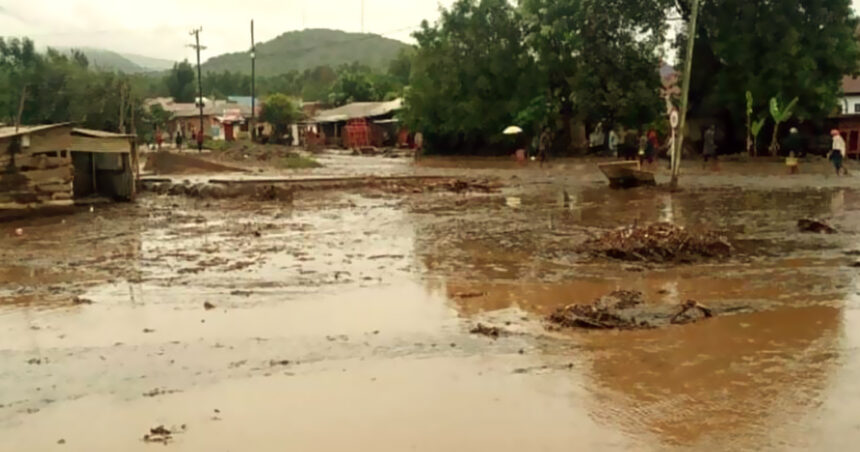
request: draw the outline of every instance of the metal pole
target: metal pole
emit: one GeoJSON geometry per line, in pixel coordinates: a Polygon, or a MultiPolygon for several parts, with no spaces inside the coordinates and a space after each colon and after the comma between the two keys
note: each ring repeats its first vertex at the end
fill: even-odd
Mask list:
{"type": "Polygon", "coordinates": [[[699,0],[693,0],[692,7],[691,16],[688,28],[688,33],[687,54],[685,62],[685,71],[683,77],[682,94],[679,131],[675,144],[671,183],[671,188],[677,188],[679,176],[682,150],[685,133],[685,129],[688,107],[690,83],[696,35],[699,0]]]}
{"type": "Polygon", "coordinates": [[[251,75],[251,119],[249,125],[251,132],[252,141],[256,141],[255,112],[255,104],[256,106],[255,97],[256,96],[255,89],[255,63],[256,55],[255,50],[254,27],[254,20],[251,20],[251,75]]]}
{"type": "MultiPolygon", "coordinates": [[[[201,46],[200,48],[199,33],[202,29],[201,28],[194,30],[196,42],[195,46],[197,58],[198,86],[199,117],[199,125],[198,136],[204,136],[204,123],[203,116],[204,112],[202,82],[202,76],[200,56],[201,46]]],[[[202,153],[202,141],[196,138],[197,139],[198,147],[198,151],[202,153]]]]}

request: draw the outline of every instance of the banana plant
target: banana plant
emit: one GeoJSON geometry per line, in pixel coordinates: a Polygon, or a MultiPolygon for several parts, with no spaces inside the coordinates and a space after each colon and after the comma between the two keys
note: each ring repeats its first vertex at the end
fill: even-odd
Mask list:
{"type": "Polygon", "coordinates": [[[757,139],[759,134],[765,123],[767,118],[766,116],[762,116],[762,117],[751,122],[750,132],[752,136],[752,142],[753,156],[757,156],[757,139]]]}
{"type": "Polygon", "coordinates": [[[778,101],[776,98],[771,98],[770,103],[770,113],[775,123],[774,128],[773,136],[770,148],[772,156],[776,156],[779,150],[778,133],[780,124],[790,119],[799,99],[795,97],[784,109],[780,109],[778,101]]]}
{"type": "Polygon", "coordinates": [[[752,156],[754,147],[753,148],[752,130],[751,126],[753,109],[753,97],[751,91],[746,91],[746,125],[747,129],[746,144],[746,148],[747,154],[752,156]]]}

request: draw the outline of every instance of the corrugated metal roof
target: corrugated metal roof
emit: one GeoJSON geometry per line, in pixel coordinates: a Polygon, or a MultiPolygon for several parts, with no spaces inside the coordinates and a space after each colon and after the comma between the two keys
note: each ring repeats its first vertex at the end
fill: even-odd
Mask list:
{"type": "Polygon", "coordinates": [[[7,138],[19,135],[23,135],[35,133],[56,128],[70,125],[72,123],[60,123],[54,124],[28,126],[20,126],[17,131],[16,131],[14,126],[0,127],[0,138],[7,138]]]}
{"type": "Polygon", "coordinates": [[[359,102],[348,104],[338,108],[320,111],[313,121],[321,123],[330,122],[339,122],[352,119],[365,118],[369,118],[387,115],[398,110],[402,109],[403,99],[398,99],[388,102],[359,102]]]}
{"type": "Polygon", "coordinates": [[[72,129],[72,134],[80,135],[95,138],[133,138],[137,135],[129,134],[123,134],[101,131],[97,130],[78,128],[72,129]]]}
{"type": "Polygon", "coordinates": [[[860,78],[855,77],[851,76],[844,76],[842,82],[842,87],[844,94],[860,94],[860,78]]]}

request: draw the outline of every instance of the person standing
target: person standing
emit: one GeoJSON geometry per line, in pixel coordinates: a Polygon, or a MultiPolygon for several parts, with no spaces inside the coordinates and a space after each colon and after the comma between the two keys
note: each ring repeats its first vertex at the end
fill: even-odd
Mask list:
{"type": "Polygon", "coordinates": [[[715,125],[711,125],[706,131],[704,135],[704,139],[703,156],[704,160],[703,165],[704,169],[711,159],[715,168],[717,164],[716,130],[715,125]]]}
{"type": "Polygon", "coordinates": [[[609,133],[608,140],[609,150],[613,158],[617,158],[619,155],[618,153],[619,137],[615,129],[616,128],[612,128],[609,133]]]}
{"type": "Polygon", "coordinates": [[[413,139],[414,149],[414,157],[415,161],[420,160],[423,152],[424,140],[423,134],[420,132],[416,132],[413,139]]]}
{"type": "Polygon", "coordinates": [[[176,148],[181,151],[182,148],[183,138],[181,129],[177,129],[175,139],[176,148]]]}
{"type": "Polygon", "coordinates": [[[798,156],[800,156],[802,151],[802,140],[797,129],[793,127],[790,130],[789,134],[784,141],[782,148],[787,152],[786,163],[790,174],[797,174],[799,171],[799,167],[798,156]]]}
{"type": "Polygon", "coordinates": [[[552,140],[551,133],[549,127],[544,127],[540,136],[539,147],[539,157],[541,166],[549,160],[549,154],[552,140]]]}
{"type": "Polygon", "coordinates": [[[844,166],[844,160],[846,157],[847,150],[845,141],[842,137],[840,131],[836,129],[831,130],[832,142],[831,150],[829,158],[835,169],[837,175],[842,175],[840,174],[848,175],[847,169],[844,166]]]}

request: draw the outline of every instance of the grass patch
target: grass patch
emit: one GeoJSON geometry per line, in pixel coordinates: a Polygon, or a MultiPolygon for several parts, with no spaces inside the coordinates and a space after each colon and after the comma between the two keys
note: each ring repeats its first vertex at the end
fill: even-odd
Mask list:
{"type": "Polygon", "coordinates": [[[206,139],[203,144],[204,149],[207,149],[218,152],[223,152],[230,148],[230,143],[224,140],[216,140],[206,139]]]}
{"type": "Polygon", "coordinates": [[[324,166],[312,158],[299,155],[291,155],[278,161],[278,167],[286,169],[304,169],[319,168],[324,166]]]}

